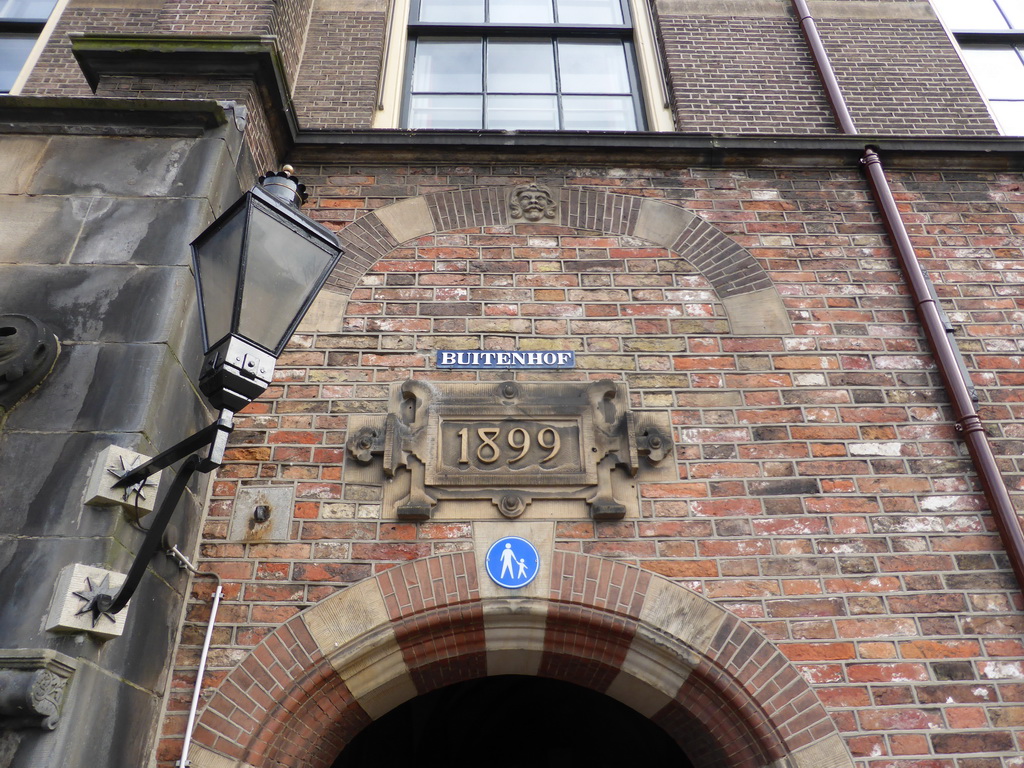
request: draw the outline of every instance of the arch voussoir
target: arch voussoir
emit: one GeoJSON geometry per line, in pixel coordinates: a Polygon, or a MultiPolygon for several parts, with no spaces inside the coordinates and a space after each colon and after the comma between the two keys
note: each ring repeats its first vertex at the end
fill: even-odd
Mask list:
{"type": "Polygon", "coordinates": [[[194,764],[203,768],[277,768],[327,768],[342,748],[369,723],[410,698],[453,683],[494,674],[540,674],[591,688],[632,706],[667,731],[697,764],[742,768],[853,768],[849,754],[818,697],[781,652],[752,626],[688,589],[624,563],[568,552],[551,552],[548,596],[481,596],[474,554],[465,551],[422,559],[394,568],[329,597],[288,621],[248,655],[220,686],[200,718],[194,764]]]}
{"type": "MultiPolygon", "coordinates": [[[[747,249],[698,215],[670,202],[601,190],[567,187],[551,191],[557,199],[557,215],[550,224],[609,235],[634,237],[672,251],[703,275],[721,300],[734,334],[788,334],[793,331],[787,312],[768,272],[747,249]]],[[[367,214],[346,227],[339,237],[347,252],[326,283],[326,291],[346,295],[351,292],[363,274],[404,243],[428,235],[470,228],[505,226],[525,223],[511,219],[505,187],[483,187],[439,192],[405,199],[367,214]]]]}

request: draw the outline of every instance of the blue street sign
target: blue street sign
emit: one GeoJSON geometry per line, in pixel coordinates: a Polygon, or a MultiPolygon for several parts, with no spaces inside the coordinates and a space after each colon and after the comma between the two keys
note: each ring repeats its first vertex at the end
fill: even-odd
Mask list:
{"type": "Polygon", "coordinates": [[[532,351],[528,352],[514,351],[453,350],[436,350],[436,367],[440,369],[570,369],[575,367],[574,351],[532,351]]]}
{"type": "Polygon", "coordinates": [[[537,574],[540,564],[538,551],[530,542],[520,537],[508,536],[497,540],[489,549],[486,558],[487,573],[494,582],[500,586],[512,589],[524,587],[532,581],[537,574]]]}

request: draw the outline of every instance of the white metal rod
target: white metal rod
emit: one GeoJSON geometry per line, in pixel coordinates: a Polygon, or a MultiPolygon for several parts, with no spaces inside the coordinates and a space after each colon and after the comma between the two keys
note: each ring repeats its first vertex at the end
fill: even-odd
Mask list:
{"type": "Polygon", "coordinates": [[[207,658],[219,605],[222,594],[222,587],[218,582],[213,598],[211,612],[202,650],[191,704],[185,731],[182,753],[178,764],[178,768],[189,768],[188,753],[190,746],[194,724],[202,688],[202,684],[207,658]]]}

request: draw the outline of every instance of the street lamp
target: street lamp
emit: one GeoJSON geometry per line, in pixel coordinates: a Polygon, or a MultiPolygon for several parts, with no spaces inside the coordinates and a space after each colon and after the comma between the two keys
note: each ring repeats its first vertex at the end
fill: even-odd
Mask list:
{"type": "Polygon", "coordinates": [[[215,422],[153,458],[123,473],[112,487],[139,491],[149,476],[181,459],[185,460],[159,504],[143,544],[119,590],[113,592],[105,583],[78,594],[87,601],[78,613],[92,613],[94,627],[102,615],[111,618],[126,606],[163,538],[163,533],[193,473],[210,471],[221,464],[235,413],[261,394],[271,383],[276,361],[343,253],[333,233],[300,213],[299,208],[307,196],[288,165],[281,171],[266,174],[191,244],[205,355],[199,379],[200,390],[220,413],[215,422]],[[208,447],[204,458],[196,453],[208,447]]]}

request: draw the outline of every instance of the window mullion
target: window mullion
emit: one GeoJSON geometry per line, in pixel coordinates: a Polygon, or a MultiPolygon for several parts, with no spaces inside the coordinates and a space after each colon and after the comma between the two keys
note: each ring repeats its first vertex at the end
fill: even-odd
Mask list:
{"type": "MultiPolygon", "coordinates": [[[[489,87],[489,80],[488,76],[489,64],[489,37],[483,36],[481,39],[482,70],[481,75],[481,107],[482,111],[480,124],[485,131],[488,127],[489,87]]],[[[489,3],[486,3],[487,11],[489,14],[489,3]]]]}
{"type": "Polygon", "coordinates": [[[562,87],[561,66],[558,42],[558,37],[552,37],[551,42],[553,50],[557,118],[558,129],[562,130],[564,126],[564,113],[562,87]]]}

